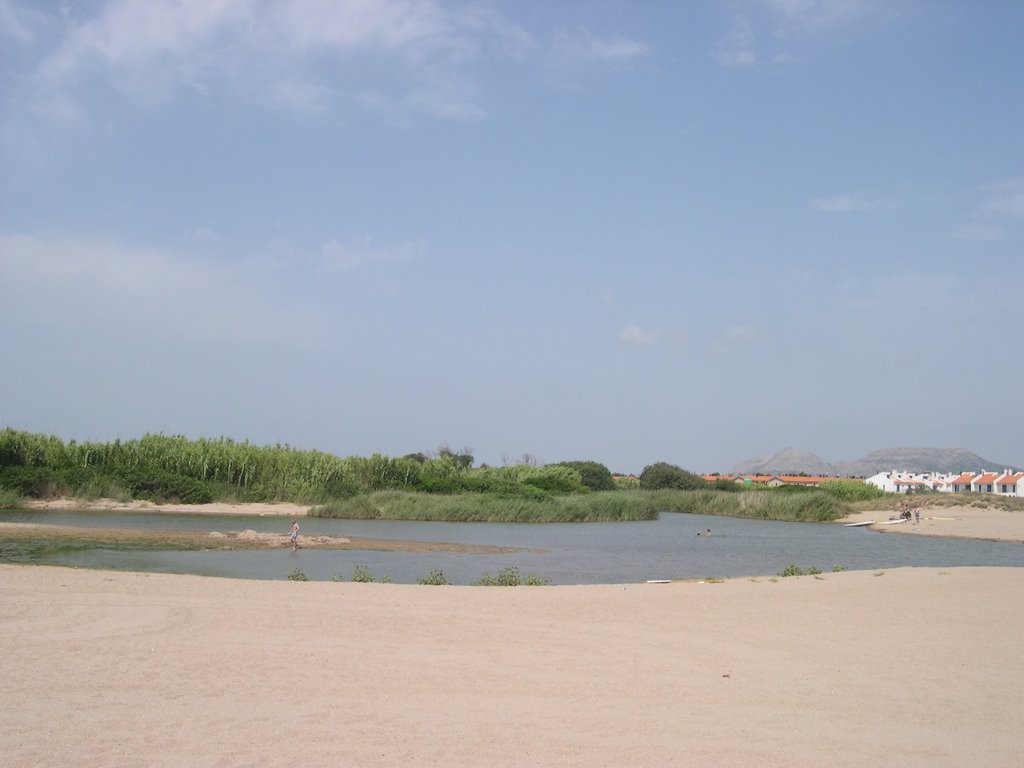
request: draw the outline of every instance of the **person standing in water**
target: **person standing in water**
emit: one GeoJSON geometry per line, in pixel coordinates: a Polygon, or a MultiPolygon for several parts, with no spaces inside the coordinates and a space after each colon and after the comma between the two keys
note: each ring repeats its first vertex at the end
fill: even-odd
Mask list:
{"type": "Polygon", "coordinates": [[[300,528],[297,520],[293,519],[290,534],[290,539],[293,551],[297,551],[297,544],[298,536],[300,528]]]}

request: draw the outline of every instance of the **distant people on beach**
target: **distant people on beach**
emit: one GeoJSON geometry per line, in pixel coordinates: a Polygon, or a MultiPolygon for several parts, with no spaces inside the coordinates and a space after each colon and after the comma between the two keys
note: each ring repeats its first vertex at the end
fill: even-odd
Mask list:
{"type": "Polygon", "coordinates": [[[920,509],[919,507],[915,507],[913,511],[915,521],[915,525],[920,523],[920,509]]]}
{"type": "Polygon", "coordinates": [[[293,551],[297,550],[297,544],[300,527],[297,521],[293,519],[290,534],[290,539],[293,551]]]}
{"type": "Polygon", "coordinates": [[[914,517],[908,504],[906,503],[902,503],[899,515],[890,516],[889,520],[905,520],[909,521],[914,517]]]}

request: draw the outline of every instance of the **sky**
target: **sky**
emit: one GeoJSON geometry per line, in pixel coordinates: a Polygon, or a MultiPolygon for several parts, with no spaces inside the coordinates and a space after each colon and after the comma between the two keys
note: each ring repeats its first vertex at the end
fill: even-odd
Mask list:
{"type": "Polygon", "coordinates": [[[573,0],[569,2],[406,0],[115,0],[54,3],[0,0],[0,425],[78,440],[130,439],[150,433],[229,438],[358,456],[469,448],[479,462],[597,460],[622,473],[662,460],[699,472],[728,471],[735,463],[794,445],[836,462],[896,446],[965,447],[992,461],[1024,466],[1024,77],[1024,2],[934,0],[573,0]]]}

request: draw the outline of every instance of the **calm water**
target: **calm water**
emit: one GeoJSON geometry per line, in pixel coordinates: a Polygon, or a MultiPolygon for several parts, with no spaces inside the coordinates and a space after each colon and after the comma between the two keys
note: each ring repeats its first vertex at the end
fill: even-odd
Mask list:
{"type": "MultiPolygon", "coordinates": [[[[790,563],[830,571],[835,564],[851,569],[875,569],[905,566],[1024,566],[1024,544],[886,534],[832,524],[798,524],[666,513],[656,522],[542,525],[302,519],[302,533],[522,547],[524,551],[499,555],[303,550],[293,553],[287,548],[258,551],[141,551],[98,549],[56,552],[30,558],[35,562],[91,567],[279,580],[299,566],[311,580],[327,580],[336,574],[349,580],[356,564],[368,569],[378,578],[386,576],[399,583],[413,583],[438,567],[452,583],[475,583],[485,571],[492,574],[513,565],[523,574],[534,572],[555,584],[634,583],[643,580],[767,575],[777,573],[790,563]],[[713,536],[695,536],[710,527],[713,536]]],[[[287,518],[191,515],[0,511],[0,521],[154,530],[255,531],[286,533],[291,523],[287,518]]],[[[26,555],[16,547],[0,554],[0,560],[25,561],[26,555]]]]}

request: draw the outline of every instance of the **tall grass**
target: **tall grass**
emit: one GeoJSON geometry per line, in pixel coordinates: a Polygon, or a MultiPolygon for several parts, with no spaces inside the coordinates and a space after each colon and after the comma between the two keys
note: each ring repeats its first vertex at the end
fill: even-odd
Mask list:
{"type": "Polygon", "coordinates": [[[23,502],[23,497],[19,492],[10,489],[0,488],[0,509],[17,509],[21,507],[23,502]]]}
{"type": "Polygon", "coordinates": [[[845,505],[839,500],[825,492],[813,492],[794,494],[779,493],[773,489],[753,490],[737,493],[714,490],[667,490],[655,491],[659,510],[707,515],[726,516],[767,520],[802,522],[826,522],[838,519],[846,513],[845,505]]]}
{"type": "Polygon", "coordinates": [[[390,491],[362,495],[316,507],[309,511],[314,516],[353,519],[380,519],[471,522],[514,522],[537,523],[653,520],[663,511],[772,520],[825,522],[837,519],[845,514],[845,505],[825,493],[810,493],[794,495],[779,494],[769,490],[739,493],[711,490],[670,490],[648,491],[631,490],[539,498],[506,497],[471,494],[440,496],[390,491]]]}
{"type": "Polygon", "coordinates": [[[342,458],[322,451],[297,449],[287,445],[259,446],[222,437],[213,439],[148,434],[139,439],[103,443],[63,441],[56,437],[6,429],[0,431],[0,469],[15,467],[50,470],[72,493],[81,494],[88,483],[118,481],[124,472],[162,472],[202,483],[218,497],[242,501],[288,500],[303,503],[315,503],[387,489],[448,493],[468,492],[537,495],[587,492],[577,468],[555,465],[540,466],[516,465],[498,468],[472,468],[455,456],[444,453],[433,458],[389,457],[378,454],[342,458]]]}
{"type": "Polygon", "coordinates": [[[650,490],[628,489],[634,483],[619,478],[617,491],[592,491],[583,484],[579,469],[567,464],[536,467],[524,464],[498,468],[472,467],[463,458],[446,452],[432,458],[371,456],[341,458],[321,451],[297,449],[287,445],[258,446],[225,438],[191,440],[183,436],[146,435],[139,439],[106,443],[78,442],[8,429],[0,430],[0,487],[25,496],[71,495],[169,499],[198,503],[216,498],[243,501],[288,501],[319,505],[313,514],[350,518],[514,522],[578,522],[655,519],[661,510],[773,520],[824,521],[841,517],[848,503],[876,492],[862,483],[835,480],[815,490],[789,488],[748,490],[650,490]]]}
{"type": "Polygon", "coordinates": [[[313,516],[353,519],[384,519],[430,521],[547,523],[652,520],[657,518],[658,509],[650,494],[627,492],[599,492],[582,495],[553,496],[541,498],[471,494],[443,495],[422,494],[394,491],[384,491],[332,502],[312,509],[309,514],[313,516]]]}

